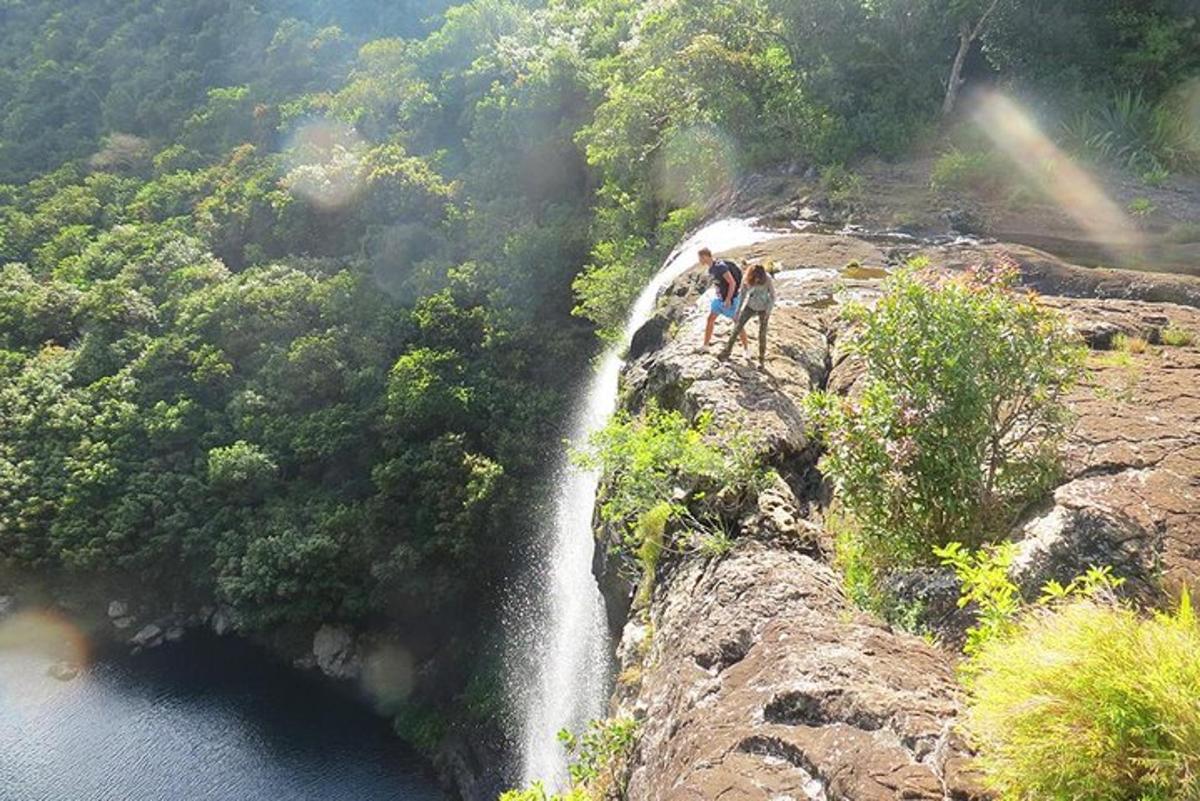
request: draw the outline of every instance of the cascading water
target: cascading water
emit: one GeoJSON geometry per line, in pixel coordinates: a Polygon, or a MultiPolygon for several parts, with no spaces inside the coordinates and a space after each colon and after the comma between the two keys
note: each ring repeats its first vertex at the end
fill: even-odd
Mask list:
{"type": "MultiPolygon", "coordinates": [[[[594,504],[600,476],[596,473],[579,469],[564,455],[557,478],[549,553],[541,583],[547,595],[536,648],[535,685],[524,693],[523,782],[542,781],[548,789],[564,787],[567,777],[566,756],[556,734],[564,728],[578,733],[589,720],[604,717],[611,674],[611,639],[602,597],[592,573],[594,504]]],[[[571,429],[571,446],[581,447],[615,412],[624,345],[653,312],[658,293],[698,261],[698,250],[705,246],[716,252],[749,245],[773,235],[753,228],[753,220],[728,219],[709,224],[679,245],[636,300],[625,327],[623,342],[609,348],[602,356],[596,372],[576,404],[571,429]]]]}

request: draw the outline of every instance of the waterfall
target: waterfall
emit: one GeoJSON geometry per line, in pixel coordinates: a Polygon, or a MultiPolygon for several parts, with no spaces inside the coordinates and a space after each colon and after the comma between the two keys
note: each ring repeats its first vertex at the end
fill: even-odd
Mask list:
{"type": "MultiPolygon", "coordinates": [[[[565,453],[557,474],[553,507],[553,527],[548,533],[548,553],[543,574],[536,579],[546,596],[535,642],[534,684],[523,693],[523,784],[541,781],[549,788],[562,788],[567,782],[566,756],[555,735],[564,728],[578,733],[590,720],[605,716],[612,670],[612,643],[602,597],[592,573],[594,504],[600,475],[576,468],[565,453]]],[[[658,293],[698,261],[697,251],[704,246],[718,252],[755,243],[772,235],[754,228],[751,220],[727,219],[707,225],[676,248],[634,303],[624,330],[623,341],[607,349],[574,408],[570,433],[571,447],[583,446],[593,432],[603,427],[615,410],[623,352],[631,336],[652,315],[658,293]]]]}

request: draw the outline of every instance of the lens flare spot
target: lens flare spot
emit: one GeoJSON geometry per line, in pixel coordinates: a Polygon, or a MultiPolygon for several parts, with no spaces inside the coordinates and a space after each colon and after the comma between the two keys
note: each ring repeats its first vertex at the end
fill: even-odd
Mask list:
{"type": "Polygon", "coordinates": [[[678,207],[701,203],[710,198],[712,194],[731,185],[736,173],[736,148],[730,138],[714,124],[702,124],[679,129],[669,134],[662,149],[658,184],[659,196],[678,207]]]}
{"type": "Polygon", "coordinates": [[[974,122],[1011,161],[1013,165],[1031,180],[1083,230],[1090,240],[1116,258],[1123,259],[1140,250],[1143,244],[1141,235],[1119,206],[1107,196],[1096,180],[1058,148],[1040,129],[1029,114],[1010,98],[998,93],[989,93],[982,96],[974,111],[974,122]]]}
{"type": "Polygon", "coordinates": [[[304,123],[292,134],[284,151],[288,170],[282,181],[283,185],[295,195],[322,209],[335,210],[343,207],[356,197],[362,186],[362,158],[364,142],[351,126],[336,121],[321,119],[304,123]]]}
{"type": "Polygon", "coordinates": [[[376,707],[382,710],[394,709],[408,698],[413,688],[415,672],[413,657],[408,650],[396,644],[385,644],[370,652],[364,661],[362,684],[375,703],[376,707]]]}
{"type": "Polygon", "coordinates": [[[20,612],[0,622],[0,652],[18,650],[43,656],[47,659],[69,661],[79,664],[86,664],[90,654],[86,636],[66,618],[56,613],[44,611],[20,612]]]}
{"type": "Polygon", "coordinates": [[[19,715],[34,714],[40,706],[66,690],[90,662],[90,650],[87,638],[78,628],[60,614],[44,611],[28,611],[15,614],[0,621],[0,708],[19,715]]]}

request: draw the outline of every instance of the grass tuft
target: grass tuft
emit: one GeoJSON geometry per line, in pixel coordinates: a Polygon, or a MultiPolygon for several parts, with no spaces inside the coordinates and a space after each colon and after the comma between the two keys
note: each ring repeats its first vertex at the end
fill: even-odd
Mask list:
{"type": "Polygon", "coordinates": [[[1194,343],[1194,335],[1188,330],[1175,326],[1169,326],[1161,332],[1162,343],[1167,346],[1178,347],[1188,346],[1194,343]]]}
{"type": "Polygon", "coordinates": [[[1092,799],[1096,801],[1188,801],[1200,797],[1200,702],[1200,633],[1186,593],[1177,612],[1144,620],[1131,610],[1086,600],[1071,601],[1053,613],[1029,615],[1014,636],[991,641],[976,655],[967,726],[989,785],[1003,801],[1031,799],[1092,799]]]}

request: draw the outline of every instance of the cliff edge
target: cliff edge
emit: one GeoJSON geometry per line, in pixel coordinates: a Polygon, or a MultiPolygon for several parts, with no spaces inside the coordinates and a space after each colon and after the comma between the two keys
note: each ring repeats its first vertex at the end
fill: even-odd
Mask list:
{"type": "Polygon", "coordinates": [[[956,271],[1003,253],[1020,265],[1022,282],[1065,313],[1091,350],[1086,378],[1070,398],[1077,420],[1065,449],[1062,481],[1042,505],[1030,509],[1012,535],[1020,544],[1017,578],[1033,587],[1050,578],[1068,578],[1091,564],[1111,564],[1137,595],[1158,596],[1200,574],[1200,348],[1190,342],[1164,346],[1164,330],[1200,331],[1200,280],[1183,276],[1081,268],[1031,248],[962,242],[933,244],[898,238],[792,233],[728,255],[777,263],[780,300],[771,321],[767,366],[762,372],[738,350],[727,364],[702,348],[705,278],[696,268],[667,289],[656,315],[635,337],[624,376],[623,405],[635,411],[651,400],[692,417],[710,411],[717,429],[754,432],[764,458],[781,476],[740,519],[732,548],[723,556],[676,555],[660,563],[651,602],[630,616],[632,569],[617,555],[597,560],[612,619],[624,625],[613,713],[641,719],[640,738],[627,766],[629,799],[854,799],[965,799],[986,797],[955,724],[961,709],[954,632],[961,629],[953,577],[933,571],[912,577],[905,590],[920,598],[941,645],[895,630],[856,609],[845,595],[821,521],[830,495],[816,468],[818,450],[808,439],[800,410],[805,394],[821,387],[850,393],[862,369],[845,351],[837,307],[849,299],[868,301],[878,293],[885,271],[920,253],[937,270],[956,271]],[[1135,352],[1110,353],[1119,334],[1147,345],[1135,352]]]}

